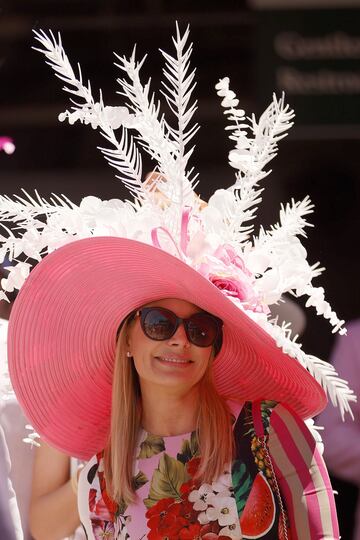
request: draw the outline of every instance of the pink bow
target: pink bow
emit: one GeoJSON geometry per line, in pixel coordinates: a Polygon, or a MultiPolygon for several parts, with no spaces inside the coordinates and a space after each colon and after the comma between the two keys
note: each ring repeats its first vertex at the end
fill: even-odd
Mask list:
{"type": "Polygon", "coordinates": [[[155,247],[161,248],[158,234],[160,230],[164,232],[170,239],[174,246],[177,252],[180,259],[185,260],[186,256],[187,248],[189,241],[188,225],[190,220],[191,207],[186,207],[183,211],[181,221],[180,244],[180,250],[178,245],[173,237],[167,228],[163,227],[157,227],[151,230],[151,234],[152,242],[155,247]]]}

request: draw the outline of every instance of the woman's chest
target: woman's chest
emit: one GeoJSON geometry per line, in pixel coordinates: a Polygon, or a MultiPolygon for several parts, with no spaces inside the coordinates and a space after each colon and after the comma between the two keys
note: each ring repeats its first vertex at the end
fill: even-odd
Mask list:
{"type": "Polygon", "coordinates": [[[134,485],[138,499],[127,507],[110,508],[111,514],[106,520],[106,493],[101,487],[101,469],[97,493],[94,497],[103,503],[102,520],[94,519],[92,524],[95,538],[138,540],[148,538],[152,540],[190,540],[194,539],[215,540],[220,537],[235,540],[257,538],[264,540],[274,540],[282,537],[279,528],[279,512],[270,470],[261,447],[252,433],[242,433],[235,458],[217,479],[209,483],[196,481],[196,474],[200,461],[197,444],[192,433],[187,437],[171,437],[165,439],[147,436],[142,440],[137,453],[134,471],[134,485]]]}

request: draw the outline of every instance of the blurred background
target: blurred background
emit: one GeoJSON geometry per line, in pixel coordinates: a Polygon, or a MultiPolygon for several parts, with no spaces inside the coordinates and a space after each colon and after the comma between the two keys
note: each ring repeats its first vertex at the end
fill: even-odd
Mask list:
{"type": "MultiPolygon", "coordinates": [[[[224,130],[225,120],[214,86],[220,77],[228,76],[243,108],[249,113],[259,114],[271,102],[273,90],[279,95],[284,89],[287,101],[296,111],[295,125],[286,139],[280,143],[280,154],[272,163],[273,173],[264,181],[265,189],[258,222],[267,226],[278,219],[280,203],[309,194],[316,206],[306,244],[311,262],[320,261],[327,270],[317,282],[326,288],[328,299],[342,318],[349,321],[360,316],[359,259],[360,109],[360,1],[334,0],[228,0],[216,1],[160,0],[1,0],[0,17],[0,134],[12,136],[17,150],[10,156],[0,153],[1,193],[19,194],[21,188],[47,196],[52,192],[65,194],[76,204],[89,193],[105,199],[126,196],[126,192],[96,148],[104,142],[90,126],[61,124],[56,117],[70,106],[67,96],[40,54],[30,48],[35,44],[31,29],[60,31],[65,49],[73,66],[80,62],[85,80],[90,79],[95,96],[101,87],[106,105],[123,105],[115,80],[121,74],[113,64],[113,52],[129,55],[136,42],[138,57],[149,53],[142,71],[144,82],[151,74],[153,91],[159,92],[162,63],[158,48],[170,50],[176,19],[183,31],[189,22],[194,43],[193,65],[197,67],[197,86],[194,94],[200,104],[194,119],[201,125],[192,162],[200,174],[199,194],[206,201],[216,187],[227,187],[234,182],[233,170],[227,163],[227,154],[231,147],[224,130]]],[[[304,348],[327,360],[334,340],[326,321],[310,313],[303,338],[304,348]]],[[[356,503],[357,489],[334,478],[343,539],[351,538],[353,509],[356,503]]],[[[145,169],[151,170],[153,165],[145,158],[145,169]]]]}

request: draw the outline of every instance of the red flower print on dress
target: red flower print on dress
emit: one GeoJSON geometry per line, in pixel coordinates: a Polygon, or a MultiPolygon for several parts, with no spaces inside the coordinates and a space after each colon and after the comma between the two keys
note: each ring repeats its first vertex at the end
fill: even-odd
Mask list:
{"type": "Polygon", "coordinates": [[[100,498],[96,501],[95,502],[93,513],[98,518],[108,521],[113,521],[113,517],[110,513],[109,510],[102,497],[100,495],[100,498]]]}
{"type": "Polygon", "coordinates": [[[169,509],[170,505],[174,504],[174,499],[172,498],[166,498],[159,501],[155,504],[155,505],[148,509],[145,515],[148,520],[150,520],[153,518],[160,516],[164,513],[165,514],[167,514],[169,509]]]}
{"type": "Polygon", "coordinates": [[[216,522],[211,522],[207,524],[201,526],[201,531],[202,537],[203,537],[208,534],[214,534],[217,536],[220,530],[220,527],[218,523],[216,522]]]}
{"type": "Polygon", "coordinates": [[[97,490],[92,488],[92,489],[89,490],[89,509],[92,514],[95,510],[96,502],[96,498],[97,490]]]}
{"type": "Polygon", "coordinates": [[[102,471],[98,471],[98,476],[100,484],[100,488],[103,501],[103,502],[107,509],[109,514],[112,521],[115,521],[115,517],[118,511],[118,504],[114,502],[112,498],[108,495],[106,488],[106,483],[104,474],[102,471]]]}
{"type": "Polygon", "coordinates": [[[187,525],[187,521],[181,514],[181,504],[175,501],[171,498],[170,498],[160,500],[160,501],[145,513],[148,520],[147,524],[150,531],[148,535],[149,540],[179,540],[179,531],[187,525]]]}
{"type": "Polygon", "coordinates": [[[209,525],[203,525],[203,526],[199,523],[195,523],[184,529],[180,531],[179,539],[182,540],[231,540],[230,537],[218,535],[219,529],[213,527],[209,525]]]}
{"type": "Polygon", "coordinates": [[[217,534],[213,533],[206,533],[208,534],[203,534],[205,535],[201,537],[202,539],[203,540],[231,540],[233,539],[229,537],[231,536],[218,536],[217,534]]]}
{"type": "Polygon", "coordinates": [[[196,483],[192,480],[189,481],[181,485],[180,490],[180,492],[183,498],[187,500],[189,493],[195,489],[196,487],[196,483]]]}
{"type": "Polygon", "coordinates": [[[200,463],[200,458],[196,457],[194,457],[186,463],[186,468],[189,475],[190,475],[193,479],[196,474],[198,470],[200,463]]]}
{"type": "Polygon", "coordinates": [[[178,504],[180,508],[180,515],[184,518],[186,519],[187,523],[197,523],[198,521],[197,516],[198,518],[198,513],[193,507],[192,503],[187,500],[183,500],[182,502],[178,504]]]}
{"type": "Polygon", "coordinates": [[[201,529],[201,525],[198,523],[194,523],[196,524],[192,524],[188,527],[181,530],[179,536],[180,540],[196,540],[201,538],[201,534],[200,533],[201,529]]]}

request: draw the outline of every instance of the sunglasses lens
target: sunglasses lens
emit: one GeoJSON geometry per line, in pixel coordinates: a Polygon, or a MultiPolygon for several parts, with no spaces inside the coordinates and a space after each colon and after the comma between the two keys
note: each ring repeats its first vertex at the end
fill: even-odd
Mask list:
{"type": "Polygon", "coordinates": [[[174,332],[176,325],[176,316],[170,312],[156,308],[157,309],[144,310],[144,315],[142,318],[142,327],[145,334],[151,339],[159,341],[169,339],[174,332]]]}
{"type": "Polygon", "coordinates": [[[187,330],[189,341],[196,345],[200,347],[207,347],[214,344],[219,331],[219,327],[216,319],[205,313],[199,313],[193,315],[188,321],[187,326],[187,330]]]}

